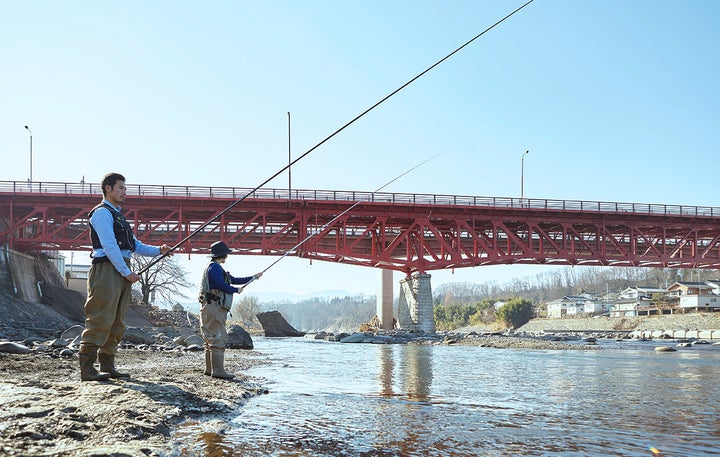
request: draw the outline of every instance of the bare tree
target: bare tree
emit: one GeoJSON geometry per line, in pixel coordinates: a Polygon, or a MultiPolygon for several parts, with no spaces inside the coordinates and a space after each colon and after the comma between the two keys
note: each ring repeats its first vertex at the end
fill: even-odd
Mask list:
{"type": "Polygon", "coordinates": [[[231,313],[234,316],[239,318],[242,322],[251,323],[256,321],[256,315],[261,311],[258,297],[251,295],[246,295],[234,303],[231,313]]]}
{"type": "MultiPolygon", "coordinates": [[[[176,297],[189,298],[183,291],[191,288],[192,284],[187,279],[188,272],[171,257],[165,257],[143,272],[140,276],[140,280],[136,283],[140,291],[142,298],[142,303],[151,304],[150,300],[162,299],[167,302],[174,302],[176,297]]],[[[133,271],[139,271],[145,268],[153,259],[149,257],[137,256],[131,257],[131,264],[133,271]]]]}

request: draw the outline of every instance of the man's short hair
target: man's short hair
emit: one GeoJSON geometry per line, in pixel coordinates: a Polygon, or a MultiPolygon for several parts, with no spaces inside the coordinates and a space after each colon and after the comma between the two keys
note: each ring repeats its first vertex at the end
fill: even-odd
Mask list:
{"type": "Polygon", "coordinates": [[[102,191],[104,196],[106,195],[106,191],[105,186],[108,185],[112,188],[114,187],[117,181],[126,181],[125,177],[118,173],[107,173],[103,178],[101,183],[102,191]]]}

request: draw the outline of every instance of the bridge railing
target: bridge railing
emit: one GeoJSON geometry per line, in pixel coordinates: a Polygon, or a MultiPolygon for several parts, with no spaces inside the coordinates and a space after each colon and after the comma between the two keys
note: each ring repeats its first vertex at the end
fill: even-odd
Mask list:
{"type": "MultiPolygon", "coordinates": [[[[150,196],[226,198],[236,200],[243,197],[258,199],[326,200],[356,202],[374,202],[408,204],[492,207],[594,212],[618,212],[671,215],[720,217],[720,207],[642,203],[544,199],[530,198],[469,196],[355,191],[315,190],[262,188],[249,195],[253,189],[233,187],[132,184],[127,186],[128,195],[150,196]]],[[[42,193],[84,195],[100,195],[102,191],[99,183],[30,182],[26,181],[0,181],[0,193],[42,193]]]]}

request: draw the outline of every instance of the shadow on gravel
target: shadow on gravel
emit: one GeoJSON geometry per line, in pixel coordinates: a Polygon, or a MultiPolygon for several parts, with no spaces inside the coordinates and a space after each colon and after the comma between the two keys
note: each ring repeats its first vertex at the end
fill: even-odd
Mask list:
{"type": "MultiPolygon", "coordinates": [[[[172,380],[163,380],[159,382],[151,382],[134,379],[128,379],[122,384],[125,388],[138,391],[154,401],[159,402],[178,407],[190,416],[197,414],[205,414],[215,412],[228,412],[231,408],[228,403],[220,400],[208,400],[191,392],[176,384],[172,384],[172,380]]],[[[218,390],[222,387],[218,385],[218,390]]]]}

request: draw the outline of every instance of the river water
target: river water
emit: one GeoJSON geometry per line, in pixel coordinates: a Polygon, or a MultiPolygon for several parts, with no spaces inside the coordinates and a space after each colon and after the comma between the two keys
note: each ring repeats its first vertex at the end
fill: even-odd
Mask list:
{"type": "Polygon", "coordinates": [[[653,343],[601,341],[607,349],[558,351],[447,346],[344,344],[296,338],[271,339],[254,338],[255,349],[270,361],[246,373],[268,388],[269,394],[249,399],[223,433],[210,432],[206,423],[186,427],[183,431],[186,444],[180,455],[224,456],[510,456],[720,456],[720,346],[698,345],[669,353],[655,353],[653,343]]]}

